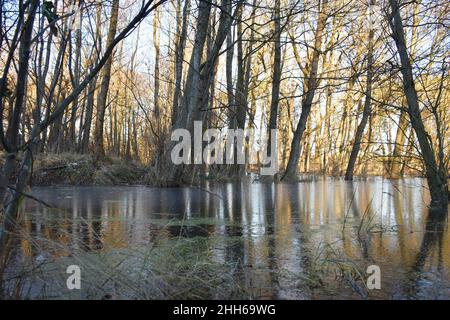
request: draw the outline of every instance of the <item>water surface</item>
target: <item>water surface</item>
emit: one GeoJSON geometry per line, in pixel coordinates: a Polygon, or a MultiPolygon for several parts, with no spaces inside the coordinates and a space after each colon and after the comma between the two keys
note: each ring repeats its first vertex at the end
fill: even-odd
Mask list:
{"type": "Polygon", "coordinates": [[[17,243],[15,253],[17,265],[27,260],[63,259],[80,253],[95,254],[118,250],[133,250],[162,244],[172,239],[203,240],[208,244],[210,259],[219,265],[234,266],[227,269],[240,288],[244,288],[247,296],[238,295],[229,297],[264,299],[270,298],[287,299],[342,299],[347,298],[450,299],[450,239],[447,219],[428,212],[429,197],[424,179],[387,180],[380,178],[372,178],[351,183],[338,179],[325,178],[291,184],[236,183],[224,184],[209,184],[201,188],[100,187],[33,187],[33,195],[57,209],[49,208],[28,198],[23,210],[25,221],[22,231],[23,239],[17,243]],[[381,272],[381,290],[368,290],[365,286],[365,272],[368,265],[379,265],[381,272]]]}

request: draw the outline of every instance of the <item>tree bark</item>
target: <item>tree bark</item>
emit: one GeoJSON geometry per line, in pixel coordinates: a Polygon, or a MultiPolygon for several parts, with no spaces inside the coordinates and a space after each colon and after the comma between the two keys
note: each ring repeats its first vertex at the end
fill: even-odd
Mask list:
{"type": "Polygon", "coordinates": [[[187,35],[187,31],[190,7],[190,0],[186,0],[184,4],[182,17],[182,21],[181,32],[178,34],[176,47],[175,74],[175,79],[173,99],[172,112],[172,125],[174,125],[178,117],[181,100],[181,94],[182,78],[184,58],[184,54],[186,43],[187,35]]]}
{"type": "MultiPolygon", "coordinates": [[[[6,190],[14,168],[18,150],[20,119],[23,113],[25,102],[26,90],[28,74],[28,70],[31,52],[31,40],[34,22],[39,2],[38,0],[33,0],[30,4],[27,18],[24,23],[22,34],[20,38],[19,59],[17,78],[17,83],[15,91],[15,95],[16,97],[11,119],[10,117],[4,148],[8,151],[0,178],[0,205],[2,205],[5,197],[6,190]]],[[[3,129],[3,122],[1,125],[3,129]]]]}
{"type": "MultiPolygon", "coordinates": [[[[93,117],[94,101],[94,97],[97,85],[98,77],[99,76],[95,76],[90,82],[88,86],[86,103],[85,120],[83,128],[82,138],[80,148],[81,153],[86,153],[88,152],[90,137],[92,121],[93,117]]],[[[98,3],[96,13],[95,32],[91,63],[96,65],[98,58],[98,54],[101,50],[101,19],[102,7],[101,3],[98,3]]]]}
{"type": "MultiPolygon", "coordinates": [[[[25,101],[28,74],[28,70],[31,52],[31,42],[34,22],[39,2],[38,0],[34,0],[30,2],[28,10],[28,16],[25,22],[20,40],[19,59],[16,90],[15,93],[16,99],[11,119],[8,128],[7,136],[6,136],[9,152],[6,159],[6,162],[3,168],[0,183],[1,190],[0,199],[0,203],[3,207],[5,193],[14,168],[18,150],[18,141],[20,121],[23,112],[25,101]]],[[[6,256],[5,251],[7,248],[7,240],[9,237],[9,233],[15,225],[15,217],[18,210],[13,210],[17,204],[16,198],[20,196],[24,186],[22,186],[23,177],[19,173],[18,184],[16,184],[16,189],[12,194],[12,198],[6,207],[4,215],[4,220],[0,227],[0,268],[2,269],[4,265],[3,263],[6,256]]],[[[29,165],[30,160],[25,154],[25,165],[29,165]]]]}
{"type": "MultiPolygon", "coordinates": [[[[362,137],[363,137],[366,125],[371,113],[372,88],[373,68],[373,49],[374,31],[373,27],[370,27],[368,39],[367,67],[367,75],[365,95],[365,101],[363,111],[362,119],[357,128],[353,145],[349,160],[347,167],[345,177],[346,181],[353,180],[354,168],[357,160],[358,154],[360,150],[362,137]]],[[[370,6],[375,6],[375,0],[371,0],[370,6]]]]}
{"type": "MultiPolygon", "coordinates": [[[[183,109],[176,122],[174,128],[184,128],[193,134],[194,122],[202,120],[203,112],[207,108],[209,95],[207,94],[210,82],[214,74],[214,69],[219,57],[220,50],[227,36],[232,23],[231,4],[231,0],[222,0],[221,7],[218,30],[211,49],[203,64],[201,63],[203,51],[208,30],[211,9],[212,3],[201,1],[199,5],[199,15],[197,21],[197,30],[185,87],[183,101],[183,109]]],[[[169,184],[182,184],[183,182],[190,183],[192,178],[193,170],[188,170],[182,165],[173,165],[170,171],[168,181],[169,184]]],[[[168,148],[171,149],[175,144],[171,143],[168,148]]],[[[194,152],[191,152],[191,158],[194,158],[194,152]]],[[[166,154],[170,155],[170,151],[166,154]]]]}
{"type": "Polygon", "coordinates": [[[281,79],[281,43],[280,39],[281,35],[280,7],[280,0],[275,0],[274,25],[274,59],[273,66],[272,89],[272,93],[271,100],[269,121],[268,132],[267,153],[271,155],[272,135],[272,129],[277,129],[277,125],[279,104],[280,85],[281,79]]]}
{"type": "Polygon", "coordinates": [[[425,172],[431,197],[431,204],[435,207],[446,207],[448,204],[448,193],[447,176],[445,170],[441,170],[437,164],[437,162],[430,137],[425,128],[420,111],[418,96],[416,91],[412,69],[405,38],[403,24],[400,12],[400,7],[397,0],[390,0],[392,15],[390,22],[391,27],[400,58],[402,68],[401,69],[403,77],[403,87],[408,106],[408,112],[412,127],[414,130],[418,140],[424,163],[426,172],[425,172]]]}
{"type": "MultiPolygon", "coordinates": [[[[112,65],[113,61],[113,54],[111,54],[105,64],[103,68],[102,75],[102,79],[97,100],[97,110],[95,130],[95,146],[94,151],[97,156],[103,157],[105,154],[103,139],[104,121],[107,104],[107,97],[108,93],[111,74],[112,65]]],[[[118,22],[119,0],[113,0],[112,4],[111,13],[111,18],[107,38],[106,47],[109,47],[113,41],[115,37],[118,22]]]]}
{"type": "Polygon", "coordinates": [[[311,109],[318,80],[318,69],[321,52],[323,32],[325,28],[327,19],[326,9],[328,0],[323,0],[322,7],[319,11],[319,16],[317,26],[315,33],[315,39],[308,77],[306,84],[304,97],[302,101],[302,110],[300,118],[295,131],[291,145],[291,150],[285,174],[282,178],[283,179],[295,177],[300,156],[300,145],[304,131],[305,131],[307,122],[311,109]]]}

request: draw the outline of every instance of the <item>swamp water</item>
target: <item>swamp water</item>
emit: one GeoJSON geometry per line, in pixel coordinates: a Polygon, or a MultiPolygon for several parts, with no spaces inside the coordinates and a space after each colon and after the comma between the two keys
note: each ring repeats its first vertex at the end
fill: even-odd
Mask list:
{"type": "Polygon", "coordinates": [[[446,214],[428,213],[429,196],[423,179],[388,180],[380,178],[370,178],[349,183],[341,179],[324,178],[315,180],[289,184],[244,183],[208,184],[201,188],[95,187],[33,187],[32,194],[50,207],[27,198],[21,211],[24,221],[14,245],[8,276],[8,286],[13,290],[19,287],[21,298],[144,299],[370,299],[450,299],[450,236],[446,214]],[[78,265],[81,271],[81,290],[69,290],[66,285],[68,265],[78,265]],[[371,290],[366,287],[369,265],[379,265],[381,273],[381,290],[371,290]]]}

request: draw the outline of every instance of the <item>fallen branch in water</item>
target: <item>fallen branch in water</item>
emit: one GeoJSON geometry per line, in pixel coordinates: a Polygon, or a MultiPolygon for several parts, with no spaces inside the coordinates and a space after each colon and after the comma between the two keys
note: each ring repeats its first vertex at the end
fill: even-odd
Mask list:
{"type": "Polygon", "coordinates": [[[206,192],[208,193],[219,198],[219,199],[223,200],[222,196],[221,196],[218,194],[203,188],[198,186],[193,186],[195,185],[191,186],[189,186],[197,189],[200,189],[198,190],[206,192]]]}
{"type": "MultiPolygon", "coordinates": [[[[44,201],[39,199],[34,196],[24,192],[21,192],[20,194],[27,198],[28,198],[37,202],[43,205],[48,208],[56,208],[56,207],[49,204],[44,201]]],[[[8,190],[9,189],[16,191],[16,188],[11,186],[8,186],[8,190]]]]}

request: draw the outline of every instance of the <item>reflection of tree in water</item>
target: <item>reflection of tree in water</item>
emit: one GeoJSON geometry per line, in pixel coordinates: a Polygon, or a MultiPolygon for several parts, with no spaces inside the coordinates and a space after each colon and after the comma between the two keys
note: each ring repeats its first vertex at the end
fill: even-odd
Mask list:
{"type": "MultiPolygon", "coordinates": [[[[384,298],[394,290],[402,296],[417,297],[417,292],[424,297],[434,297],[433,293],[423,292],[434,284],[436,291],[442,289],[436,276],[441,270],[448,272],[446,250],[442,245],[448,245],[447,233],[443,234],[445,224],[439,224],[441,214],[430,214],[426,222],[426,231],[424,235],[413,233],[415,221],[419,221],[423,213],[422,208],[411,200],[409,189],[393,184],[392,188],[401,191],[387,190],[393,196],[387,223],[395,223],[399,228],[391,234],[373,232],[356,240],[357,225],[363,220],[365,210],[373,210],[378,219],[380,213],[375,209],[379,201],[369,202],[373,195],[366,183],[342,183],[339,188],[317,190],[317,183],[279,184],[249,184],[244,182],[206,186],[204,191],[198,188],[156,189],[137,192],[133,189],[121,191],[106,188],[95,194],[84,188],[65,191],[55,198],[51,192],[44,190],[42,198],[49,203],[53,199],[63,210],[53,210],[28,202],[26,210],[31,213],[24,223],[24,233],[30,238],[40,238],[46,243],[56,243],[58,251],[49,249],[50,255],[63,256],[71,250],[60,250],[64,246],[74,250],[87,251],[107,250],[121,244],[129,246],[144,243],[159,244],[171,238],[186,238],[201,237],[208,246],[196,248],[201,256],[211,254],[213,262],[224,263],[227,274],[235,280],[236,286],[230,289],[230,297],[238,296],[244,288],[251,298],[291,298],[300,296],[312,299],[347,295],[347,288],[340,285],[332,275],[319,272],[327,269],[321,265],[324,245],[329,244],[334,248],[337,255],[346,261],[355,261],[362,272],[369,264],[380,264],[383,279],[389,279],[400,274],[398,285],[383,280],[381,294],[384,298]],[[344,216],[348,218],[343,238],[341,220],[344,216]],[[434,271],[438,268],[439,272],[429,272],[430,261],[434,271]]],[[[33,257],[38,254],[34,243],[23,241],[14,245],[24,255],[33,257]]]]}
{"type": "Polygon", "coordinates": [[[447,210],[440,210],[430,209],[426,221],[425,231],[420,248],[415,258],[414,262],[409,271],[404,285],[404,293],[407,298],[418,298],[421,288],[421,282],[428,272],[425,268],[426,263],[429,262],[431,269],[433,266],[433,262],[437,262],[436,269],[438,276],[442,276],[443,268],[443,236],[447,227],[448,217],[447,210]]]}
{"type": "Polygon", "coordinates": [[[271,299],[275,299],[278,297],[279,281],[278,275],[279,273],[278,263],[276,253],[276,239],[275,227],[276,229],[275,220],[275,205],[274,196],[275,198],[273,187],[275,186],[271,183],[269,184],[265,184],[262,192],[264,200],[264,208],[263,208],[266,218],[266,233],[268,249],[268,263],[270,279],[272,286],[273,290],[271,299]]]}
{"type": "Polygon", "coordinates": [[[226,220],[231,222],[231,224],[225,227],[224,231],[225,239],[225,260],[234,268],[230,271],[238,282],[245,282],[245,276],[244,268],[246,256],[244,244],[242,237],[242,200],[242,187],[240,183],[235,184],[224,185],[221,194],[225,195],[223,207],[224,211],[224,217],[226,220]]]}
{"type": "MultiPolygon", "coordinates": [[[[350,206],[349,210],[351,211],[354,222],[354,226],[359,226],[364,223],[365,216],[372,214],[370,202],[369,201],[366,208],[361,208],[357,198],[356,191],[357,191],[354,187],[353,181],[349,181],[346,185],[347,195],[347,203],[350,203],[350,206]],[[365,215],[361,217],[361,211],[365,215]]],[[[371,232],[360,234],[359,232],[356,236],[356,239],[360,247],[362,256],[366,260],[373,260],[370,255],[370,248],[371,238],[370,240],[371,232]]],[[[344,237],[344,249],[348,249],[352,246],[348,237],[344,237]]],[[[351,256],[348,250],[346,250],[347,255],[351,256]]],[[[348,215],[345,219],[349,219],[348,215]]]]}
{"type": "MultiPolygon", "coordinates": [[[[299,196],[300,192],[300,184],[297,184],[296,190],[291,194],[291,198],[293,203],[298,203],[299,205],[298,218],[299,228],[298,228],[300,244],[300,256],[299,263],[300,261],[299,271],[309,276],[314,274],[313,267],[313,253],[311,249],[311,234],[307,233],[307,229],[306,227],[309,223],[308,219],[309,217],[309,211],[305,208],[301,209],[299,196]]],[[[307,282],[306,285],[311,292],[311,299],[315,288],[311,282],[307,282]]],[[[309,197],[305,197],[305,199],[310,199],[309,197]]]]}

